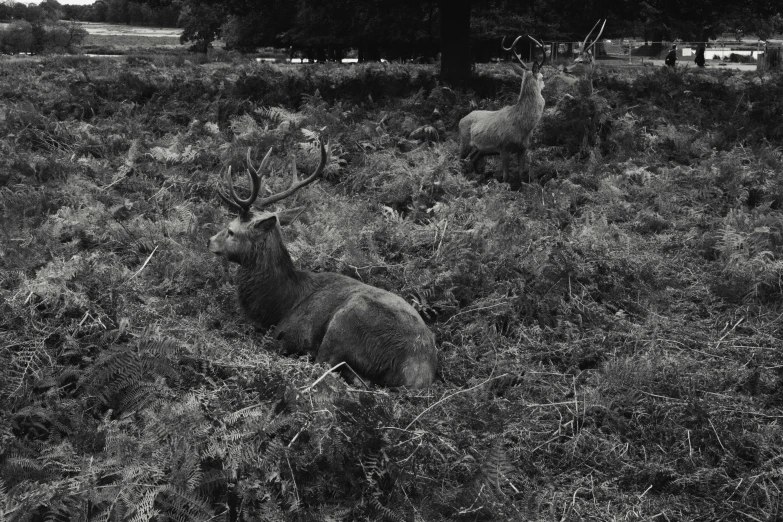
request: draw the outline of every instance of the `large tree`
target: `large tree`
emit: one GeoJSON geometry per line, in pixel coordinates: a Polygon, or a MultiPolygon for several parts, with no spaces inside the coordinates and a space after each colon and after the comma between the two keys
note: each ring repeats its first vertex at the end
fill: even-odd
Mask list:
{"type": "Polygon", "coordinates": [[[471,0],[439,0],[441,56],[441,78],[443,82],[452,85],[464,84],[470,77],[472,68],[472,59],[470,49],[471,0]]]}

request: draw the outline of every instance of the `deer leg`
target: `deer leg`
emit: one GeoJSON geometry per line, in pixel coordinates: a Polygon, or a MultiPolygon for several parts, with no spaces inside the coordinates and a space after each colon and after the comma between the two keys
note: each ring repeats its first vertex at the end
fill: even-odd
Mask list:
{"type": "MultiPolygon", "coordinates": [[[[526,179],[525,161],[526,151],[524,148],[517,152],[517,159],[519,176],[519,180],[521,181],[526,179]]],[[[529,174],[530,176],[530,172],[528,169],[527,174],[527,182],[530,183],[529,174]]]]}
{"type": "Polygon", "coordinates": [[[475,149],[471,152],[470,159],[474,171],[478,174],[483,175],[484,171],[484,165],[483,160],[486,155],[477,149],[475,149]]]}

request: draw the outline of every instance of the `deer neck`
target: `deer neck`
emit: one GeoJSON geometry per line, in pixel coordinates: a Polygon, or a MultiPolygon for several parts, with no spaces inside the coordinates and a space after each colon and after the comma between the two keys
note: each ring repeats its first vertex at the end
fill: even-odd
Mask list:
{"type": "Polygon", "coordinates": [[[537,80],[533,77],[526,77],[522,84],[516,106],[519,108],[525,108],[532,100],[536,100],[541,96],[537,80]]]}
{"type": "Polygon", "coordinates": [[[255,250],[243,260],[237,273],[238,299],[243,310],[250,319],[264,327],[270,327],[280,322],[309,290],[311,274],[296,269],[284,244],[279,229],[275,228],[255,250]]]}

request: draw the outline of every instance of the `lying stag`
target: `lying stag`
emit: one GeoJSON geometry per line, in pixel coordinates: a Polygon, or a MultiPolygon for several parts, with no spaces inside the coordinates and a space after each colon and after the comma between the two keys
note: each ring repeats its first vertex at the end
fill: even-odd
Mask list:
{"type": "Polygon", "coordinates": [[[459,121],[460,143],[460,159],[467,159],[475,171],[479,162],[485,155],[500,154],[504,182],[509,182],[509,162],[511,154],[516,154],[519,174],[516,185],[522,180],[524,174],[525,152],[529,147],[532,134],[543,113],[545,101],[541,93],[544,83],[540,69],[546,59],[546,52],[542,43],[528,35],[530,39],[542,48],[543,57],[541,62],[534,62],[532,69],[528,68],[514,48],[522,36],[517,37],[509,48],[504,47],[505,38],[501,45],[504,50],[513,52],[520,65],[512,63],[513,70],[522,78],[520,93],[515,105],[507,106],[497,111],[477,110],[470,113],[459,121]]]}
{"type": "MultiPolygon", "coordinates": [[[[253,167],[248,151],[248,174],[253,189],[247,199],[239,198],[233,188],[230,169],[228,173],[228,193],[218,189],[219,196],[240,215],[223,230],[210,238],[208,245],[210,251],[240,265],[237,274],[237,292],[241,307],[249,318],[264,327],[276,326],[275,336],[287,351],[314,354],[316,362],[325,362],[331,366],[344,362],[360,375],[377,384],[392,387],[424,388],[430,386],[436,374],[437,358],[434,336],[414,308],[399,296],[335,273],[315,273],[296,269],[284,244],[280,227],[289,223],[300,213],[301,208],[276,213],[250,208],[257,198],[260,186],[260,173],[265,173],[271,154],[271,148],[258,169],[253,167]]],[[[327,157],[326,148],[321,141],[319,165],[314,173],[302,181],[297,180],[295,164],[293,171],[293,183],[287,190],[260,200],[257,205],[264,208],[289,196],[315,180],[323,171],[327,157]]]]}

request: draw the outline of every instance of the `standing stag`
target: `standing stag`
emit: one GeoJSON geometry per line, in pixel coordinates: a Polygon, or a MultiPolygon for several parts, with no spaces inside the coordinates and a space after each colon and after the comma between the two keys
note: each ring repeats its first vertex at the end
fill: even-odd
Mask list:
{"type": "Polygon", "coordinates": [[[317,362],[327,362],[331,367],[343,362],[360,375],[377,384],[392,387],[424,388],[430,386],[436,374],[437,358],[434,336],[413,307],[397,295],[336,273],[315,273],[296,269],[283,242],[280,225],[287,225],[301,212],[301,208],[276,213],[261,209],[290,196],[303,187],[313,182],[323,171],[327,156],[326,147],[320,142],[320,162],[314,173],[302,181],[298,179],[293,165],[293,182],[287,190],[258,201],[259,210],[251,210],[260,190],[260,177],[267,168],[272,150],[267,153],[258,169],[254,168],[248,151],[248,176],[253,190],[247,199],[238,198],[232,184],[230,167],[228,171],[228,193],[218,188],[218,195],[240,214],[226,228],[209,239],[209,251],[240,265],[237,274],[237,292],[241,308],[250,319],[263,327],[275,327],[275,336],[288,352],[313,353],[317,362]]]}
{"type": "Polygon", "coordinates": [[[519,97],[515,104],[496,111],[480,110],[473,111],[459,121],[460,143],[460,159],[466,159],[476,171],[479,161],[486,155],[500,154],[504,182],[511,182],[509,175],[509,163],[512,153],[517,155],[518,177],[511,185],[519,185],[524,175],[525,152],[529,147],[532,134],[542,115],[545,101],[541,93],[544,83],[540,69],[546,59],[546,52],[542,43],[528,35],[529,39],[541,47],[543,54],[541,62],[534,61],[530,70],[514,48],[522,36],[518,36],[509,48],[504,47],[505,38],[501,44],[504,50],[513,52],[520,65],[512,63],[512,68],[522,79],[519,97]]]}

